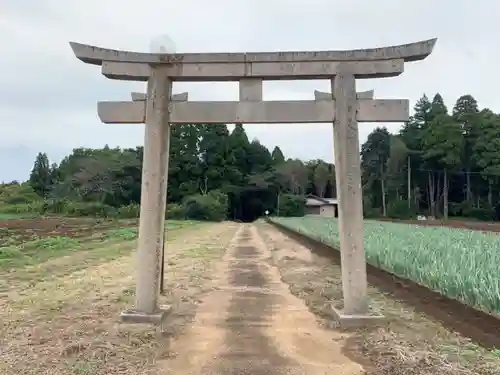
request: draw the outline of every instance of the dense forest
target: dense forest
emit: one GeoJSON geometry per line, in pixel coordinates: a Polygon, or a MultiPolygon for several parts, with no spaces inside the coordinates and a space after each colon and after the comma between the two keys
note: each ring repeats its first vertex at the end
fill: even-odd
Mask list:
{"type": "MultiPolygon", "coordinates": [[[[446,108],[441,95],[437,94],[431,100],[425,94],[415,105],[413,115],[397,134],[390,134],[384,126],[376,128],[361,147],[364,216],[370,217],[383,216],[402,218],[423,214],[437,217],[460,216],[488,220],[495,218],[495,208],[499,202],[500,150],[500,116],[487,109],[480,109],[475,99],[469,95],[460,96],[451,111],[446,108]]],[[[185,125],[172,126],[170,151],[168,201],[171,206],[180,205],[187,200],[202,199],[214,192],[228,200],[228,218],[253,220],[267,210],[274,214],[280,197],[301,196],[309,194],[325,197],[336,197],[334,165],[321,160],[303,161],[286,157],[277,146],[271,152],[257,140],[249,140],[243,127],[238,124],[231,133],[225,125],[185,125]]],[[[107,147],[100,149],[77,148],[58,164],[50,164],[48,156],[42,152],[37,156],[28,184],[37,195],[53,202],[63,200],[118,208],[139,203],[143,147],[132,149],[114,149],[107,147]]]]}

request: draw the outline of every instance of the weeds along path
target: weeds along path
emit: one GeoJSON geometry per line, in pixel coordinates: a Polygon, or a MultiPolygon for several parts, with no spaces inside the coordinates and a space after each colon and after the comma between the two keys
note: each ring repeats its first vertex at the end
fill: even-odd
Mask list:
{"type": "Polygon", "coordinates": [[[222,261],[217,265],[212,283],[213,290],[205,296],[192,325],[170,345],[167,358],[159,362],[155,374],[185,375],[189,374],[212,375],[250,374],[255,375],[303,374],[314,375],[347,375],[364,373],[362,366],[342,354],[347,335],[323,329],[318,325],[315,317],[301,300],[291,294],[287,285],[281,281],[279,271],[270,264],[271,252],[254,226],[246,224],[242,226],[231,242],[222,261]]]}
{"type": "MultiPolygon", "coordinates": [[[[66,242],[61,242],[56,252],[43,247],[29,249],[34,256],[28,260],[27,264],[22,263],[24,259],[20,259],[21,263],[12,268],[0,268],[0,305],[10,299],[10,294],[19,295],[21,290],[28,289],[41,282],[49,282],[72,274],[78,271],[84,270],[121,257],[130,255],[137,245],[136,233],[125,228],[121,228],[110,232],[109,236],[84,239],[77,241],[70,239],[65,248],[66,242]]],[[[178,236],[183,234],[186,230],[191,231],[198,227],[207,224],[196,223],[179,228],[169,229],[168,234],[169,241],[173,240],[178,236]]]]}
{"type": "MultiPolygon", "coordinates": [[[[171,336],[179,333],[194,315],[200,297],[206,290],[205,283],[212,277],[211,267],[221,257],[239,225],[231,223],[197,225],[192,228],[183,228],[167,241],[166,254],[166,285],[167,295],[161,297],[161,303],[168,303],[174,306],[170,321],[163,332],[156,331],[149,326],[119,324],[119,313],[133,303],[134,279],[134,256],[129,250],[134,246],[129,240],[123,243],[128,254],[121,257],[56,277],[48,277],[27,287],[24,279],[12,278],[8,292],[0,297],[0,371],[1,375],[22,374],[125,374],[148,374],[156,359],[165,349],[171,336]]],[[[83,261],[75,254],[75,263],[66,257],[60,266],[64,267],[83,261]]],[[[57,261],[53,261],[49,267],[40,269],[50,270],[57,268],[57,261]]]]}
{"type": "MultiPolygon", "coordinates": [[[[476,374],[487,375],[500,374],[500,352],[496,350],[487,350],[474,343],[469,339],[452,330],[447,329],[445,325],[411,305],[399,300],[394,293],[387,293],[373,285],[369,285],[369,295],[372,308],[383,313],[387,319],[387,324],[371,329],[366,329],[353,332],[349,339],[344,352],[353,358],[363,361],[368,361],[364,367],[368,369],[368,374],[415,375],[469,375],[476,374]]],[[[305,246],[269,224],[261,223],[256,226],[271,250],[274,264],[278,267],[282,280],[288,284],[291,292],[305,302],[311,311],[317,315],[319,321],[329,326],[333,323],[330,305],[342,301],[341,269],[339,263],[333,260],[330,253],[326,254],[320,249],[305,246]]]]}

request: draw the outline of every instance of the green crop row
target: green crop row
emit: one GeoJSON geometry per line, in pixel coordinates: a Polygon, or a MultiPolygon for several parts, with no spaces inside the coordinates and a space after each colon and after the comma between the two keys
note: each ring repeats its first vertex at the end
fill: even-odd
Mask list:
{"type": "MultiPolygon", "coordinates": [[[[492,314],[500,315],[500,275],[498,271],[500,264],[500,235],[476,231],[455,229],[443,227],[428,227],[406,224],[371,221],[367,220],[364,224],[364,245],[368,263],[396,275],[416,282],[442,294],[492,314]]],[[[294,230],[338,249],[340,245],[338,221],[334,219],[310,216],[298,218],[285,218],[277,217],[272,220],[290,229],[294,230]]]]}

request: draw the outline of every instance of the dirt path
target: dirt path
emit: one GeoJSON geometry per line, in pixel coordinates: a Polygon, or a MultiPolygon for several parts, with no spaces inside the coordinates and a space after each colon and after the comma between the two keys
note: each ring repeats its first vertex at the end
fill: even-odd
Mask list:
{"type": "Polygon", "coordinates": [[[343,375],[364,373],[362,366],[347,358],[342,352],[347,336],[334,331],[325,330],[318,325],[315,317],[301,300],[290,293],[288,285],[281,282],[279,270],[270,265],[271,253],[253,225],[243,225],[235,235],[223,259],[217,266],[212,282],[213,291],[207,294],[199,308],[192,326],[169,345],[170,357],[157,364],[164,374],[211,374],[226,375],[235,374],[270,375],[274,374],[343,375]]]}

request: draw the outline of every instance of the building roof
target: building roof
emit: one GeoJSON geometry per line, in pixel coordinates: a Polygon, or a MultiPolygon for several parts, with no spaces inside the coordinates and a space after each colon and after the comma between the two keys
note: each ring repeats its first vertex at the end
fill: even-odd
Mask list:
{"type": "Polygon", "coordinates": [[[313,206],[318,206],[333,205],[338,204],[338,202],[336,198],[321,198],[314,195],[310,195],[306,196],[306,206],[312,207],[313,206]]]}

